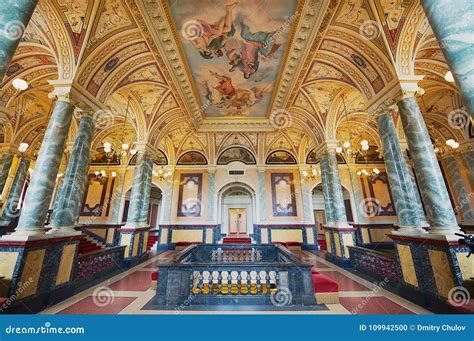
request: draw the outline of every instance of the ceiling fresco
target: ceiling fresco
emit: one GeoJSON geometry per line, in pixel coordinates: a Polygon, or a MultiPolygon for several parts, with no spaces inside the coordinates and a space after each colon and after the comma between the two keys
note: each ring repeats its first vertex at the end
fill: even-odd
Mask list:
{"type": "MultiPolygon", "coordinates": [[[[287,155],[292,155],[298,164],[315,163],[325,140],[351,140],[355,145],[365,138],[373,147],[381,145],[371,107],[393,92],[398,83],[397,77],[424,77],[420,84],[426,93],[417,100],[434,141],[453,138],[461,143],[471,138],[470,131],[449,126],[448,115],[464,106],[455,85],[443,78],[449,69],[439,45],[429,25],[419,0],[77,0],[40,0],[0,87],[0,144],[30,143],[32,152],[38,151],[54,103],[48,95],[55,88],[49,81],[62,80],[74,83],[74,96],[105,115],[97,126],[93,146],[99,157],[104,140],[118,145],[121,140],[144,143],[164,152],[168,164],[204,164],[212,166],[239,158],[253,164],[264,164],[270,154],[276,163],[287,163],[287,155]],[[27,91],[19,93],[11,86],[14,78],[22,78],[30,84],[27,91]]],[[[68,142],[74,141],[78,123],[74,120],[68,142]]],[[[398,131],[402,134],[399,116],[394,115],[398,131]]]]}
{"type": "Polygon", "coordinates": [[[176,29],[181,33],[179,37],[206,116],[211,117],[265,117],[272,97],[272,92],[285,52],[289,32],[293,21],[296,8],[296,1],[286,0],[259,0],[232,2],[222,0],[218,1],[172,0],[168,2],[175,22],[176,29]]]}

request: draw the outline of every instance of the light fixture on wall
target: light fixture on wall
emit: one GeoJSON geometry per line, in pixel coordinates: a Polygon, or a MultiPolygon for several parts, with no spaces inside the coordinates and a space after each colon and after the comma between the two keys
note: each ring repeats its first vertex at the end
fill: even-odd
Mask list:
{"type": "Polygon", "coordinates": [[[27,149],[28,149],[29,145],[28,143],[23,142],[19,144],[18,151],[19,151],[21,156],[23,156],[27,149]]]}
{"type": "Polygon", "coordinates": [[[380,174],[380,170],[377,168],[373,168],[372,170],[368,170],[365,168],[357,172],[357,175],[361,177],[366,176],[364,177],[368,177],[368,178],[377,176],[380,174]]]}
{"type": "Polygon", "coordinates": [[[318,172],[318,170],[311,165],[310,166],[309,170],[304,170],[303,169],[302,174],[304,178],[304,179],[313,180],[317,177],[320,172],[318,172]]]}
{"type": "Polygon", "coordinates": [[[108,179],[108,175],[106,171],[104,170],[96,170],[94,173],[95,176],[97,181],[101,182],[102,184],[106,183],[108,179]]]}
{"type": "Polygon", "coordinates": [[[448,71],[445,75],[445,80],[451,83],[454,83],[455,81],[453,75],[451,71],[448,71]]]}
{"type": "Polygon", "coordinates": [[[162,165],[161,168],[157,171],[159,172],[153,171],[152,170],[152,175],[159,181],[164,181],[171,177],[172,173],[171,171],[165,171],[162,165]]]}
{"type": "Polygon", "coordinates": [[[459,148],[460,144],[456,141],[453,139],[447,139],[444,144],[440,141],[435,141],[434,145],[433,146],[435,153],[441,156],[448,153],[453,152],[457,149],[459,148]]]}

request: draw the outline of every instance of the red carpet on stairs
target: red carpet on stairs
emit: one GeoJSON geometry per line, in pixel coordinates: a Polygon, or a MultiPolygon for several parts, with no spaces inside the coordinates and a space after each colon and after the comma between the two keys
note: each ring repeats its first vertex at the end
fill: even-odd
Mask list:
{"type": "Polygon", "coordinates": [[[224,238],[223,239],[223,243],[226,244],[251,244],[251,238],[247,237],[226,237],[224,238]]]}
{"type": "Polygon", "coordinates": [[[85,235],[84,234],[80,241],[79,246],[79,251],[78,249],[79,254],[86,254],[99,251],[105,249],[104,247],[97,244],[88,239],[89,238],[85,235]]]}
{"type": "Polygon", "coordinates": [[[158,239],[158,235],[156,234],[152,235],[150,234],[148,238],[147,246],[147,250],[150,250],[158,239]]]}

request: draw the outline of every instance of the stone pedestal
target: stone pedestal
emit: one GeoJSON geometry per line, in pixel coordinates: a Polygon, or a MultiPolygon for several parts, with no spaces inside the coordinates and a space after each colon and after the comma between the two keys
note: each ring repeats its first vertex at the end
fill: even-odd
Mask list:
{"type": "Polygon", "coordinates": [[[148,239],[150,227],[136,228],[127,228],[125,227],[118,230],[120,233],[119,246],[126,246],[124,255],[125,261],[124,260],[125,266],[130,267],[135,265],[147,259],[148,259],[147,246],[148,239]]]}
{"type": "Polygon", "coordinates": [[[456,299],[456,295],[466,293],[465,282],[474,276],[474,257],[467,258],[469,249],[455,241],[439,240],[417,236],[410,236],[390,235],[395,245],[400,276],[400,293],[408,298],[413,299],[419,303],[435,309],[439,307],[445,308],[447,302],[456,299]]]}
{"type": "Polygon", "coordinates": [[[325,258],[330,261],[336,264],[347,268],[350,264],[349,251],[348,247],[356,245],[355,233],[356,229],[351,227],[343,227],[341,228],[328,226],[324,226],[325,237],[327,246],[327,252],[325,258]]]}
{"type": "Polygon", "coordinates": [[[8,241],[0,240],[0,275],[5,278],[1,281],[7,286],[2,286],[0,296],[10,298],[11,305],[16,307],[15,311],[27,313],[37,312],[44,308],[45,302],[52,303],[70,296],[73,292],[70,285],[73,278],[74,269],[80,237],[72,237],[62,238],[51,237],[26,241],[8,241]]]}

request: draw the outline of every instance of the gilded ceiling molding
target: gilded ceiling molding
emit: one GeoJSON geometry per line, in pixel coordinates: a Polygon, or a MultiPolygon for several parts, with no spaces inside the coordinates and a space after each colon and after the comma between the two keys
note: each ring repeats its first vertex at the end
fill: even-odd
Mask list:
{"type": "Polygon", "coordinates": [[[56,12],[56,8],[52,5],[50,0],[39,1],[37,8],[39,12],[45,19],[49,26],[49,31],[53,33],[54,42],[57,50],[58,70],[58,79],[71,80],[75,77],[75,66],[74,51],[69,37],[63,23],[56,12]]]}
{"type": "MultiPolygon", "coordinates": [[[[331,0],[326,2],[327,3],[325,12],[320,12],[324,15],[320,21],[319,28],[316,32],[312,39],[311,46],[303,59],[298,62],[301,66],[299,72],[295,75],[297,76],[292,88],[290,98],[295,98],[296,94],[299,90],[302,83],[306,78],[308,73],[311,69],[312,64],[316,56],[319,51],[321,43],[332,20],[340,3],[339,0],[331,0]]],[[[286,105],[290,105],[289,103],[286,105]]]]}
{"type": "Polygon", "coordinates": [[[399,37],[396,58],[395,57],[397,73],[399,76],[409,76],[414,74],[414,62],[413,49],[416,42],[418,29],[425,17],[425,15],[422,7],[420,1],[415,1],[415,4],[408,15],[406,22],[399,37]]]}
{"type": "MultiPolygon", "coordinates": [[[[341,56],[334,52],[326,50],[318,52],[317,59],[323,59],[332,65],[336,65],[339,69],[343,69],[348,76],[354,83],[359,91],[364,94],[365,98],[368,99],[372,98],[376,93],[366,75],[347,60],[342,58],[341,56]]],[[[306,87],[306,84],[302,85],[306,87]]],[[[350,85],[353,87],[355,85],[350,85]]]]}
{"type": "Polygon", "coordinates": [[[76,78],[78,83],[83,86],[89,83],[95,74],[102,66],[106,62],[112,58],[120,50],[136,44],[143,43],[143,38],[138,29],[136,29],[131,32],[123,32],[117,36],[113,36],[110,40],[103,43],[104,47],[95,49],[93,53],[88,56],[78,69],[76,78]]]}
{"type": "Polygon", "coordinates": [[[113,70],[107,77],[106,82],[102,83],[98,91],[96,96],[100,102],[105,103],[109,97],[115,92],[127,86],[128,84],[123,87],[119,87],[120,81],[128,75],[131,68],[135,68],[140,65],[148,64],[154,59],[148,52],[141,54],[137,55],[132,58],[128,59],[118,68],[113,70]]]}
{"type": "Polygon", "coordinates": [[[363,55],[363,56],[371,65],[376,67],[378,73],[384,81],[384,83],[390,82],[394,77],[395,74],[392,63],[387,58],[375,45],[371,44],[369,40],[354,35],[354,31],[343,28],[334,29],[330,28],[327,32],[325,39],[332,39],[349,45],[357,52],[363,55]]]}

